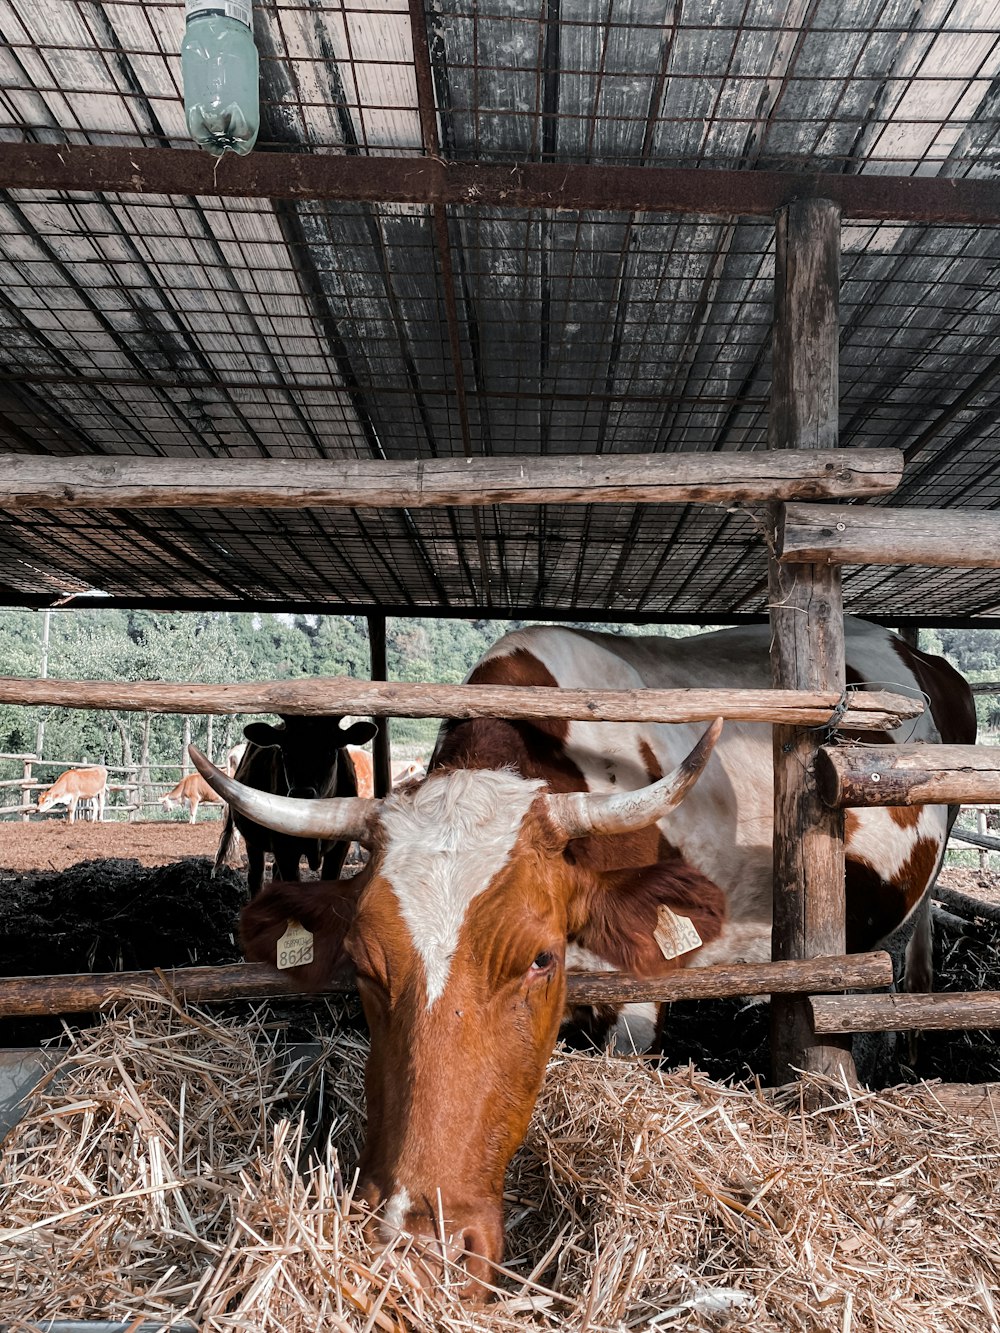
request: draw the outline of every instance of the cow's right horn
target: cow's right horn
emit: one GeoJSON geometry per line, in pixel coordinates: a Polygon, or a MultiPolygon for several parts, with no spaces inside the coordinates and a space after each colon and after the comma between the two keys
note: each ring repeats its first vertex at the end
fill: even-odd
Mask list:
{"type": "Polygon", "coordinates": [[[358,841],[364,844],[371,840],[381,801],[369,798],[347,797],[304,799],[278,795],[258,790],[238,782],[213,765],[194,745],[189,745],[189,754],[197,769],[212,788],[235,810],[262,826],[287,835],[319,838],[331,841],[358,841]]]}
{"type": "Polygon", "coordinates": [[[672,772],[651,785],[635,790],[603,794],[581,792],[550,794],[546,799],[549,817],[566,837],[573,838],[594,834],[611,834],[635,831],[653,824],[681,801],[697,780],[709,758],[723,727],[722,717],[715,719],[691,751],[672,772]]]}

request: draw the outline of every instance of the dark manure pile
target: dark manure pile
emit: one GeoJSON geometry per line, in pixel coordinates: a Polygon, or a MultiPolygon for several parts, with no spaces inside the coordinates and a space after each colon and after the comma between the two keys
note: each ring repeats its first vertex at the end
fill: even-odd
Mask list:
{"type": "MultiPolygon", "coordinates": [[[[82,862],[64,871],[25,873],[0,870],[0,977],[119,971],[239,962],[241,955],[237,939],[238,915],[247,895],[245,885],[236,873],[223,868],[214,879],[209,858],[191,857],[166,866],[148,867],[133,859],[101,859],[82,862]]],[[[60,1020],[53,1018],[0,1019],[0,1045],[33,1043],[61,1032],[60,1020]]]]}

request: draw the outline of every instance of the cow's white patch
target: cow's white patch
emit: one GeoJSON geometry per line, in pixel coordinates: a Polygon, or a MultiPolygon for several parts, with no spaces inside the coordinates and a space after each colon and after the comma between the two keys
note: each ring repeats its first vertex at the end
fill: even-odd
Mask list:
{"type": "Polygon", "coordinates": [[[655,1036],[658,1007],[654,1002],[626,1005],[620,1012],[614,1028],[613,1053],[623,1055],[642,1054],[649,1050],[652,1045],[655,1036]]]}
{"type": "Polygon", "coordinates": [[[381,870],[396,896],[405,923],[424,966],[428,1009],[444,991],[462,925],[472,900],[486,889],[509,859],[527,811],[544,784],[540,780],[523,778],[510,771],[461,770],[429,777],[422,786],[388,797],[381,817],[387,845],[381,870]]]}
{"type": "Polygon", "coordinates": [[[394,1240],[404,1228],[405,1220],[412,1207],[412,1201],[407,1189],[403,1186],[393,1194],[385,1204],[381,1228],[384,1239],[389,1240],[394,1240]]]}
{"type": "Polygon", "coordinates": [[[896,823],[887,809],[879,807],[864,810],[864,820],[857,819],[846,845],[849,854],[872,865],[883,878],[891,882],[897,881],[901,871],[921,839],[941,845],[946,837],[946,808],[941,806],[922,806],[916,824],[904,827],[896,823]]]}
{"type": "Polygon", "coordinates": [[[618,970],[611,962],[574,942],[570,942],[567,946],[565,957],[565,965],[568,971],[598,972],[612,972],[618,970]]]}

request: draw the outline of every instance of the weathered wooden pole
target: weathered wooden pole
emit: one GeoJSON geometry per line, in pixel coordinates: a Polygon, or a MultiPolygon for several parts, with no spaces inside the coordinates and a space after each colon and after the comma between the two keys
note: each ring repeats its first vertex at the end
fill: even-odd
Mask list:
{"type": "MultiPolygon", "coordinates": [[[[838,990],[844,986],[862,988],[887,985],[892,975],[892,961],[886,953],[880,951],[808,963],[756,964],[726,964],[679,970],[661,977],[639,979],[620,973],[570,973],[566,981],[570,1004],[642,1002],[727,997],[794,991],[807,995],[838,990]]],[[[296,994],[295,978],[266,964],[240,964],[122,972],[0,978],[0,1017],[86,1012],[132,991],[170,992],[195,1003],[296,994]]],[[[340,971],[320,993],[343,993],[355,990],[355,976],[347,969],[340,971]]]]}
{"type": "Polygon", "coordinates": [[[920,627],[915,625],[906,625],[898,628],[896,632],[902,640],[912,648],[919,650],[920,644],[920,627]]]}
{"type": "MultiPolygon", "coordinates": [[[[840,208],[827,200],[804,200],[787,205],[776,218],[773,374],[768,443],[772,449],[828,449],[837,445],[839,386],[838,341],[840,233],[840,208]]],[[[773,732],[774,774],[774,900],[772,959],[777,960],[844,954],[845,945],[843,816],[822,803],[815,786],[814,763],[823,731],[775,725],[773,732]]],[[[769,604],[772,634],[772,680],[776,687],[844,690],[845,660],[840,566],[780,563],[772,556],[769,562],[769,604]]],[[[848,1040],[835,1036],[816,1040],[807,1006],[800,997],[771,1000],[772,1073],[776,1082],[786,1082],[801,1069],[855,1082],[856,1074],[848,1040]]]]}
{"type": "MultiPolygon", "coordinates": [[[[391,790],[391,750],[388,719],[385,715],[373,718],[379,729],[373,741],[373,766],[374,788],[376,797],[386,796],[391,790]]],[[[371,675],[372,681],[387,681],[386,617],[382,615],[369,615],[367,619],[369,636],[371,675]]]]}

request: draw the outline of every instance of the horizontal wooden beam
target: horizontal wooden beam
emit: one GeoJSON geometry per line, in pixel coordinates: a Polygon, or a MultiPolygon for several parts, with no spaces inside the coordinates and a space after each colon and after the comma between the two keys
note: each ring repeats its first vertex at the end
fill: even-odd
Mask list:
{"type": "MultiPolygon", "coordinates": [[[[679,971],[660,978],[639,980],[619,973],[571,973],[568,977],[568,1003],[575,1004],[708,998],[788,992],[809,992],[885,986],[892,982],[892,964],[888,953],[873,953],[778,963],[724,965],[679,971]]],[[[297,992],[287,976],[266,964],[242,964],[129,972],[0,978],[0,1017],[43,1015],[94,1011],[113,998],[138,990],[175,994],[180,998],[199,1003],[289,995],[297,992]]],[[[327,994],[354,991],[353,979],[346,976],[329,987],[327,994]]]]}
{"type": "Polygon", "coordinates": [[[890,956],[881,950],[870,953],[763,963],[736,963],[684,969],[664,977],[638,980],[616,973],[570,974],[568,978],[568,1003],[584,1003],[669,1002],[697,999],[725,998],[744,995],[791,994],[886,987],[892,984],[893,968],[890,956]]]}
{"type": "Polygon", "coordinates": [[[835,808],[932,804],[971,804],[1000,802],[1000,747],[918,744],[884,747],[841,745],[824,746],[817,755],[816,774],[819,793],[826,803],[835,808]]]}
{"type": "Polygon", "coordinates": [[[896,993],[871,995],[819,996],[811,998],[810,1007],[814,1029],[819,1034],[920,1030],[1000,1029],[1000,992],[982,992],[915,994],[896,993]]]}
{"type": "Polygon", "coordinates": [[[450,204],[486,207],[632,211],[726,217],[753,216],[772,218],[778,209],[799,199],[823,198],[838,204],[844,217],[877,220],[1000,223],[1000,185],[989,178],[833,174],[818,172],[610,166],[596,164],[503,162],[448,162],[440,158],[296,153],[227,154],[220,160],[194,150],[10,142],[0,144],[0,188],[139,194],[450,204]]]}
{"type": "Polygon", "coordinates": [[[1000,568],[1000,513],[960,509],[949,510],[790,503],[778,511],[775,539],[778,558],[785,563],[832,564],[919,565],[945,567],[1000,568]]]}
{"type": "Polygon", "coordinates": [[[1000,839],[986,834],[981,834],[975,831],[953,827],[949,835],[951,841],[958,841],[981,849],[1000,852],[1000,839]]]}
{"type": "Polygon", "coordinates": [[[969,682],[973,695],[1000,695],[1000,681],[989,681],[969,682]]]}
{"type": "MultiPolygon", "coordinates": [[[[0,677],[0,703],[149,712],[220,715],[266,713],[314,716],[335,715],[452,718],[495,717],[522,719],[539,718],[619,722],[650,721],[672,723],[709,721],[718,716],[734,720],[820,726],[829,722],[841,698],[834,692],[755,689],[639,689],[614,691],[487,685],[448,685],[324,678],[233,684],[195,684],[160,682],[116,682],[0,677]]],[[[922,711],[922,701],[877,691],[854,691],[837,727],[889,730],[922,711]]]]}
{"type": "Polygon", "coordinates": [[[421,508],[499,504],[690,503],[731,504],[803,497],[873,496],[892,492],[902,479],[902,454],[891,449],[698,454],[507,456],[415,460],[181,459],[95,456],[60,457],[13,454],[0,454],[0,509],[275,508],[317,506],[421,508]]]}
{"type": "Polygon", "coordinates": [[[932,897],[969,923],[978,918],[991,923],[1000,928],[1000,903],[987,902],[944,886],[939,880],[932,889],[932,897]]]}
{"type": "Polygon", "coordinates": [[[981,1084],[953,1083],[928,1083],[905,1090],[918,1094],[925,1100],[940,1104],[953,1114],[976,1118],[984,1118],[994,1127],[1000,1120],[1000,1081],[981,1084]]]}

